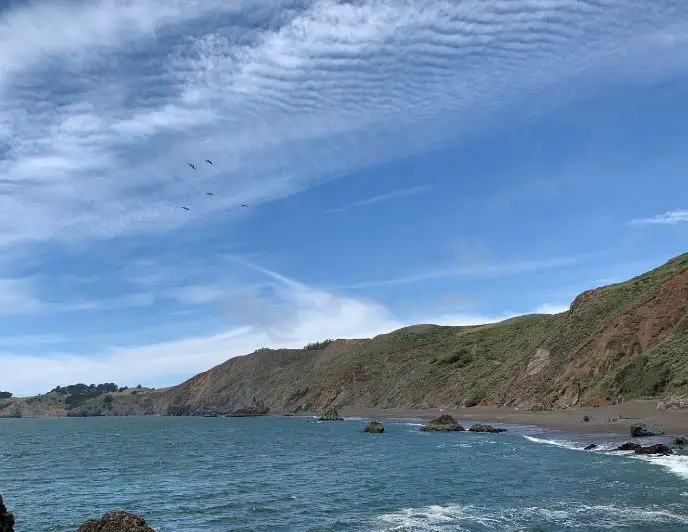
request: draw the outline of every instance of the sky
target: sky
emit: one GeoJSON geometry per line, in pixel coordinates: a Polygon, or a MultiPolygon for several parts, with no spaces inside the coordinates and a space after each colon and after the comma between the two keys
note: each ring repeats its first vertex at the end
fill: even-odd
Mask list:
{"type": "Polygon", "coordinates": [[[645,272],[688,250],[688,62],[688,3],[683,0],[423,0],[288,1],[168,0],[0,1],[0,388],[23,396],[78,382],[162,387],[175,384],[228,359],[264,347],[296,347],[327,338],[369,337],[414,323],[469,324],[492,322],[519,314],[564,312],[578,292],[645,272]]]}

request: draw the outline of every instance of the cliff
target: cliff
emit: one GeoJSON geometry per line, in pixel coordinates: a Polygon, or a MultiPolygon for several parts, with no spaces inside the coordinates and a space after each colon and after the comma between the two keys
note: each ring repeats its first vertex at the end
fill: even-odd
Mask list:
{"type": "Polygon", "coordinates": [[[97,397],[73,410],[72,415],[87,415],[96,408],[103,414],[130,413],[179,415],[269,413],[273,414],[321,411],[329,407],[414,408],[485,405],[557,407],[609,403],[621,398],[651,398],[688,394],[688,252],[649,272],[625,282],[590,290],[576,297],[568,311],[557,315],[527,315],[488,325],[465,327],[417,325],[368,339],[338,340],[303,349],[258,350],[250,355],[235,357],[172,388],[148,391],[137,396],[114,394],[109,411],[101,408],[97,397]]]}

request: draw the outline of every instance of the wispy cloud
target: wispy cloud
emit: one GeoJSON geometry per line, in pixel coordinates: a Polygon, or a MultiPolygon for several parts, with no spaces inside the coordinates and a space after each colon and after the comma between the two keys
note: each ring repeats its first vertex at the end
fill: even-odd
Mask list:
{"type": "MultiPolygon", "coordinates": [[[[494,316],[478,313],[396,316],[388,309],[375,301],[344,296],[313,287],[269,269],[245,262],[245,266],[265,276],[271,282],[271,290],[248,290],[233,295],[227,303],[226,311],[234,326],[223,331],[171,341],[130,347],[113,347],[87,356],[65,352],[56,352],[41,356],[18,355],[10,350],[0,353],[0,367],[12,367],[13,371],[3,378],[3,388],[22,395],[46,391],[58,384],[110,381],[125,384],[148,383],[154,385],[175,384],[234,356],[246,354],[260,347],[276,347],[299,348],[310,342],[330,338],[365,338],[388,332],[413,323],[433,323],[445,325],[471,325],[494,322],[511,317],[516,313],[506,313],[494,316]]],[[[171,335],[178,336],[173,329],[171,335]]]]}
{"type": "Polygon", "coordinates": [[[43,311],[47,306],[45,302],[37,295],[34,282],[30,279],[12,279],[4,278],[0,280],[0,315],[11,315],[32,314],[43,311]]]}
{"type": "Polygon", "coordinates": [[[337,212],[343,212],[353,208],[362,207],[398,198],[415,195],[431,189],[431,186],[417,186],[415,187],[411,187],[398,189],[388,193],[373,196],[365,199],[350,203],[342,207],[329,209],[326,212],[332,213],[337,212]]]}
{"type": "Polygon", "coordinates": [[[652,225],[657,224],[674,225],[685,222],[688,222],[688,210],[677,210],[673,211],[670,211],[648,218],[635,219],[630,222],[630,225],[652,225]]]}
{"type": "Polygon", "coordinates": [[[490,264],[479,262],[463,266],[432,270],[415,274],[383,280],[374,280],[345,285],[340,287],[350,289],[368,288],[412,284],[440,279],[455,278],[491,278],[506,277],[539,271],[565,267],[570,266],[599,255],[594,253],[562,257],[557,257],[549,259],[517,262],[494,263],[490,264]]]}
{"type": "Polygon", "coordinates": [[[330,0],[253,2],[143,0],[125,5],[111,0],[16,3],[0,12],[0,183],[0,247],[25,242],[89,240],[125,234],[168,231],[207,219],[249,215],[240,202],[258,203],[291,194],[317,183],[396,156],[427,150],[473,130],[501,108],[537,94],[555,100],[569,91],[572,82],[596,84],[685,69],[686,40],[665,38],[679,33],[688,8],[684,3],[607,0],[591,3],[556,0],[477,1],[455,2],[432,0],[421,5],[410,1],[370,0],[355,3],[330,0]],[[190,160],[199,162],[196,173],[184,164],[190,160]]]}

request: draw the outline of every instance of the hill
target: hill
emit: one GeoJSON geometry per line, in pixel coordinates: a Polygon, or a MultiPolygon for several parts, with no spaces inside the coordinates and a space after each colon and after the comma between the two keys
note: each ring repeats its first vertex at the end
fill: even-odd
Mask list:
{"type": "Polygon", "coordinates": [[[555,315],[527,315],[492,324],[467,327],[416,325],[368,339],[327,341],[300,349],[261,350],[229,360],[174,387],[125,398],[112,393],[111,410],[103,410],[100,396],[71,409],[71,415],[122,413],[196,415],[210,412],[222,414],[246,414],[315,412],[331,406],[358,408],[423,408],[484,405],[536,407],[545,409],[613,403],[620,398],[655,398],[688,393],[688,252],[659,267],[625,282],[589,290],[576,297],[568,311],[555,315]]]}

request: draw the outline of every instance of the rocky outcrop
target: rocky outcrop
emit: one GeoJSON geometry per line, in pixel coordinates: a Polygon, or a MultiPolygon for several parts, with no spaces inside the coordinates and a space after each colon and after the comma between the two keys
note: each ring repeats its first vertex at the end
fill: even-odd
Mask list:
{"type": "Polygon", "coordinates": [[[593,450],[597,448],[597,445],[593,443],[585,447],[584,446],[584,450],[593,450]]]}
{"type": "Polygon", "coordinates": [[[674,444],[679,446],[688,445],[688,438],[684,437],[685,436],[681,436],[674,439],[674,444]]]}
{"type": "Polygon", "coordinates": [[[659,436],[664,434],[664,432],[661,428],[650,425],[648,425],[641,423],[631,425],[630,430],[631,437],[644,437],[659,436]]]}
{"type": "Polygon", "coordinates": [[[106,512],[100,519],[91,519],[85,522],[78,528],[77,532],[156,532],[153,528],[149,526],[141,516],[125,511],[106,512]]]}
{"type": "Polygon", "coordinates": [[[270,408],[266,406],[262,400],[257,400],[255,394],[252,398],[251,405],[246,407],[240,408],[234,411],[229,417],[244,417],[265,416],[270,412],[270,408]]]}
{"type": "Polygon", "coordinates": [[[382,423],[378,421],[373,421],[369,423],[364,427],[363,432],[370,433],[383,433],[384,431],[384,427],[382,423]]]}
{"type": "Polygon", "coordinates": [[[8,512],[1,495],[0,496],[0,532],[14,532],[14,528],[15,520],[13,514],[8,512]]]}
{"type": "Polygon", "coordinates": [[[645,447],[640,447],[639,449],[635,449],[635,454],[644,454],[642,455],[650,454],[669,455],[674,454],[672,450],[668,445],[664,444],[655,444],[645,447]]]}
{"type": "Polygon", "coordinates": [[[420,430],[424,432],[437,431],[441,432],[460,431],[465,431],[465,428],[458,424],[452,416],[447,414],[443,414],[437,418],[431,420],[424,426],[420,430]]]}
{"type": "Polygon", "coordinates": [[[506,432],[508,429],[500,428],[496,428],[490,425],[480,424],[473,424],[469,429],[470,432],[491,433],[497,433],[506,432]]]}
{"type": "Polygon", "coordinates": [[[631,442],[627,442],[623,444],[612,450],[617,451],[635,451],[642,448],[642,445],[635,443],[631,442]]]}
{"type": "Polygon", "coordinates": [[[340,416],[336,408],[332,407],[326,411],[324,415],[319,418],[322,421],[340,421],[344,418],[340,416]]]}

